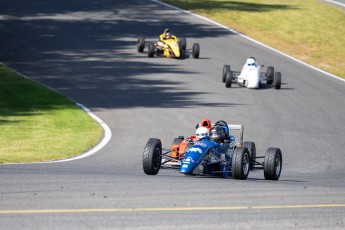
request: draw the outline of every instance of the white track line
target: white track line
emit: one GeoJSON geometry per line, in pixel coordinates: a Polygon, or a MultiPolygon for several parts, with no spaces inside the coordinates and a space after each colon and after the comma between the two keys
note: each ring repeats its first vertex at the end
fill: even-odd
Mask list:
{"type": "Polygon", "coordinates": [[[185,13],[201,19],[209,22],[220,27],[225,29],[242,37],[255,43],[273,51],[293,60],[312,69],[322,73],[328,76],[339,80],[345,82],[345,79],[342,78],[320,69],[316,67],[297,59],[289,55],[262,43],[238,32],[232,29],[212,20],[207,18],[185,10],[179,8],[162,2],[158,0],[150,0],[154,2],[162,5],[185,13]]]}
{"type": "Polygon", "coordinates": [[[324,1],[335,4],[340,6],[345,7],[345,4],[335,1],[331,0],[324,0],[324,1]]]}
{"type": "MultiPolygon", "coordinates": [[[[85,158],[93,154],[94,154],[101,149],[110,141],[112,134],[112,133],[108,125],[102,120],[93,113],[88,108],[83,105],[79,103],[74,101],[74,100],[70,98],[68,99],[74,102],[74,103],[82,109],[90,116],[100,125],[101,125],[104,131],[103,137],[101,141],[95,146],[89,150],[82,154],[75,157],[60,160],[44,162],[40,162],[20,163],[6,163],[3,165],[22,164],[36,164],[55,163],[66,162],[80,159],[85,158]]],[[[38,83],[38,84],[42,85],[42,83],[39,83],[20,73],[4,64],[0,62],[0,64],[5,66],[10,69],[17,74],[25,78],[38,83]]],[[[61,93],[52,88],[48,86],[44,85],[47,88],[59,94],[61,94],[61,93]]]]}

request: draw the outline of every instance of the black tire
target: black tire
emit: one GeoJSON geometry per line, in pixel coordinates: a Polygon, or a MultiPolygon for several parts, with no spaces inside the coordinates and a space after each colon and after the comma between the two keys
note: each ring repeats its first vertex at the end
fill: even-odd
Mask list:
{"type": "Polygon", "coordinates": [[[237,147],[234,152],[233,154],[232,161],[232,177],[235,179],[239,179],[243,180],[247,179],[249,172],[250,158],[249,151],[247,148],[243,147],[237,147]]]}
{"type": "Polygon", "coordinates": [[[227,72],[226,73],[226,79],[225,84],[226,88],[231,88],[233,76],[233,74],[231,70],[227,72]]]}
{"type": "Polygon", "coordinates": [[[193,58],[199,58],[200,52],[200,45],[198,43],[194,43],[193,46],[192,54],[193,58]]]}
{"type": "Polygon", "coordinates": [[[276,72],[274,76],[274,88],[277,89],[281,89],[281,74],[280,72],[276,72]]]}
{"type": "Polygon", "coordinates": [[[154,43],[149,43],[148,48],[148,57],[154,57],[155,51],[155,47],[154,43]]]}
{"type": "Polygon", "coordinates": [[[183,51],[180,53],[184,53],[182,54],[186,53],[187,42],[185,37],[181,37],[179,40],[180,46],[180,51],[183,51]]]}
{"type": "Polygon", "coordinates": [[[266,74],[267,80],[266,80],[268,85],[272,85],[274,77],[274,67],[270,66],[267,67],[267,72],[266,74]]]}
{"type": "Polygon", "coordinates": [[[282,168],[282,154],[280,149],[278,148],[272,148],[272,147],[267,149],[264,160],[264,176],[266,180],[278,180],[280,176],[282,168]]]}
{"type": "Polygon", "coordinates": [[[143,169],[146,175],[155,175],[159,172],[161,164],[162,154],[162,149],[161,140],[159,139],[154,138],[150,138],[147,143],[144,149],[143,156],[143,169]]]}
{"type": "Polygon", "coordinates": [[[138,52],[143,52],[145,47],[145,38],[143,37],[139,37],[137,42],[137,46],[138,52]]]}
{"type": "Polygon", "coordinates": [[[224,65],[223,69],[222,78],[222,82],[225,83],[226,79],[226,73],[229,72],[230,72],[231,68],[230,69],[230,65],[224,65]]]}
{"type": "Polygon", "coordinates": [[[255,166],[256,154],[256,147],[254,142],[250,142],[246,141],[245,143],[244,141],[244,147],[245,147],[249,150],[250,158],[250,168],[248,169],[253,170],[255,166]]]}

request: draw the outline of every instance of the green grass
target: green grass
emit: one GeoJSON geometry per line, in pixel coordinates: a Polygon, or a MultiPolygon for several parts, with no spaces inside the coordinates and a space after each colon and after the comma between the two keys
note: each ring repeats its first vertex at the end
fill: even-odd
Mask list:
{"type": "Polygon", "coordinates": [[[76,105],[65,97],[42,86],[37,83],[20,76],[0,64],[0,163],[27,162],[38,162],[62,159],[72,157],[80,154],[89,149],[97,143],[101,137],[103,130],[95,121],[76,105]]]}
{"type": "Polygon", "coordinates": [[[338,76],[345,78],[345,17],[345,11],[331,5],[318,0],[236,0],[231,1],[227,0],[164,0],[162,1],[183,9],[193,12],[211,19],[238,31],[261,42],[286,53],[294,57],[338,76]]]}

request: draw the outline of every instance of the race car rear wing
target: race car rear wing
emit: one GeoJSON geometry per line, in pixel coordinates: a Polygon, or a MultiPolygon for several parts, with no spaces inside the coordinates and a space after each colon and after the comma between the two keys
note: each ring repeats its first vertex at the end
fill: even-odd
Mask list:
{"type": "Polygon", "coordinates": [[[244,125],[240,125],[230,124],[228,126],[230,130],[240,130],[240,143],[242,146],[243,142],[243,139],[244,125]]]}

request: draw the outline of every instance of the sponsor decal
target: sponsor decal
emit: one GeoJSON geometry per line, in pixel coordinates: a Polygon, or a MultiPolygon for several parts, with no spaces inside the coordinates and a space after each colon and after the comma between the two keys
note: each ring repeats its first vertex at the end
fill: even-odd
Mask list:
{"type": "Polygon", "coordinates": [[[197,145],[199,145],[204,148],[208,147],[207,146],[206,144],[200,141],[198,141],[194,144],[197,145]]]}
{"type": "Polygon", "coordinates": [[[188,165],[184,164],[183,163],[182,168],[188,168],[188,165]]]}
{"type": "Polygon", "coordinates": [[[202,149],[194,147],[190,149],[189,148],[188,152],[200,152],[198,153],[202,154],[202,149]]]}
{"type": "Polygon", "coordinates": [[[190,164],[191,162],[194,163],[195,162],[191,157],[187,157],[189,158],[183,159],[183,163],[186,164],[190,164]]]}

